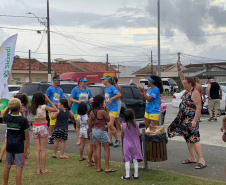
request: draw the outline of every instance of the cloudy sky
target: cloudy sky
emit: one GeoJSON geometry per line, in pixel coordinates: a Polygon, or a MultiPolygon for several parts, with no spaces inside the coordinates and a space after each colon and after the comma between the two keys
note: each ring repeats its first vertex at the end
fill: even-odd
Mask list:
{"type": "MultiPolygon", "coordinates": [[[[96,61],[105,62],[107,53],[109,56],[109,63],[114,64],[141,66],[146,66],[149,62],[152,49],[154,61],[157,61],[157,0],[69,0],[49,0],[50,4],[51,42],[51,59],[60,58],[68,59],[83,58],[92,62],[96,61]]],[[[170,64],[175,63],[177,56],[177,52],[182,52],[181,59],[183,63],[223,62],[226,58],[226,20],[226,0],[160,0],[161,64],[170,64]]],[[[45,22],[46,12],[46,0],[0,0],[0,7],[1,11],[0,16],[0,44],[9,36],[18,33],[18,38],[16,50],[16,54],[27,59],[29,48],[32,52],[32,57],[36,58],[42,62],[47,61],[47,39],[45,31],[46,27],[38,21],[45,22]],[[31,12],[37,16],[39,20],[31,14],[26,13],[31,12]],[[41,34],[37,34],[37,30],[41,30],[41,34]],[[26,16],[24,17],[9,17],[11,16],[26,16]]]]}

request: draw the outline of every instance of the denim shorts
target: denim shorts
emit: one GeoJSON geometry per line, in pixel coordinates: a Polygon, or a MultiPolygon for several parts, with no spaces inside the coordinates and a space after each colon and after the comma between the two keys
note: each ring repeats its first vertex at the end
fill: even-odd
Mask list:
{"type": "Polygon", "coordinates": [[[23,153],[11,153],[7,152],[6,159],[6,165],[12,165],[14,164],[14,160],[15,162],[17,167],[23,168],[21,167],[25,166],[24,157],[23,153]]]}
{"type": "Polygon", "coordinates": [[[96,129],[92,129],[92,134],[94,141],[99,141],[100,143],[104,143],[109,141],[109,139],[107,131],[104,131],[96,129]]]}

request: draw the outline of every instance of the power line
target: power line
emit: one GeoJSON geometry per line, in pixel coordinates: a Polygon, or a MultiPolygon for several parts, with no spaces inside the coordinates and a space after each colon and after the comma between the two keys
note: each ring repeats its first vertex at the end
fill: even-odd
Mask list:
{"type": "MultiPolygon", "coordinates": [[[[6,17],[19,18],[36,18],[34,17],[26,16],[22,16],[10,15],[0,15],[0,17],[6,17]]],[[[41,19],[45,19],[47,18],[41,17],[36,17],[41,19]]]]}
{"type": "Polygon", "coordinates": [[[36,50],[37,51],[32,52],[35,53],[38,51],[42,44],[46,36],[45,33],[45,31],[43,31],[43,33],[38,47],[36,50]]]}

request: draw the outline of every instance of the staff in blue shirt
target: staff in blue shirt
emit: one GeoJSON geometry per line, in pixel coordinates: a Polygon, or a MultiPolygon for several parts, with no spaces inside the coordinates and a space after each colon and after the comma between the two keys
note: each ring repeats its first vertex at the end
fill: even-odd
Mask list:
{"type": "Polygon", "coordinates": [[[80,125],[77,118],[78,116],[78,107],[79,103],[84,102],[85,102],[88,108],[90,107],[90,103],[92,103],[93,99],[92,93],[91,93],[90,89],[86,87],[87,85],[87,79],[82,77],[81,79],[78,79],[78,87],[73,88],[72,92],[71,93],[70,100],[73,104],[72,105],[71,111],[73,112],[75,121],[76,121],[76,132],[78,140],[78,143],[77,141],[76,145],[80,145],[81,144],[79,136],[80,129],[80,125]]]}
{"type": "Polygon", "coordinates": [[[158,125],[160,114],[160,96],[163,92],[163,87],[161,78],[158,76],[152,75],[147,79],[149,88],[147,92],[145,91],[144,87],[138,87],[138,88],[143,96],[143,98],[146,102],[146,106],[145,113],[144,118],[145,116],[145,128],[147,129],[150,125],[150,124],[152,121],[154,125],[158,125]]]}
{"type": "MultiPolygon", "coordinates": [[[[106,104],[109,108],[110,122],[106,123],[108,124],[108,134],[109,136],[111,135],[109,133],[112,132],[115,138],[115,142],[114,147],[118,147],[120,143],[120,141],[119,141],[116,128],[114,126],[114,122],[118,114],[118,107],[117,98],[118,100],[121,96],[121,94],[118,90],[113,84],[113,80],[112,77],[106,76],[103,78],[101,78],[103,84],[106,86],[105,91],[105,98],[106,104]]],[[[110,137],[109,142],[109,145],[112,146],[113,146],[112,138],[110,137]]]]}
{"type": "MultiPolygon", "coordinates": [[[[46,94],[48,97],[53,103],[57,108],[60,99],[63,98],[64,98],[63,90],[59,87],[60,83],[60,81],[62,81],[59,76],[55,76],[54,78],[53,76],[53,85],[48,88],[46,92],[46,94]]],[[[51,116],[49,112],[50,125],[49,128],[49,139],[48,143],[51,144],[55,143],[53,142],[53,138],[51,137],[54,129],[54,127],[56,123],[56,119],[54,120],[51,119],[51,116]]],[[[47,106],[52,107],[48,102],[47,106]]]]}

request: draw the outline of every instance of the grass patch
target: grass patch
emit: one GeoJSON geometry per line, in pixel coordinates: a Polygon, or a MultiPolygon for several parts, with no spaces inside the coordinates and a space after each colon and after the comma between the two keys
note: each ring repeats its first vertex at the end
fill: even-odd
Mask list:
{"type": "MultiPolygon", "coordinates": [[[[154,185],[183,185],[187,184],[198,185],[216,185],[225,184],[225,183],[183,175],[167,171],[149,169],[147,172],[143,169],[139,168],[139,181],[132,179],[128,181],[120,179],[121,175],[125,175],[124,163],[115,162],[111,162],[111,167],[118,169],[118,171],[114,173],[109,173],[107,174],[103,172],[99,173],[94,169],[87,167],[87,160],[81,162],[77,160],[79,160],[79,156],[75,154],[70,154],[67,156],[71,157],[67,160],[61,160],[58,158],[55,159],[51,158],[52,151],[48,150],[47,153],[47,168],[53,172],[50,174],[40,175],[36,175],[36,167],[34,157],[34,149],[35,148],[31,147],[31,154],[28,160],[29,166],[25,167],[23,171],[23,176],[22,185],[38,185],[42,184],[55,185],[57,184],[62,185],[90,185],[88,184],[97,185],[101,184],[122,185],[120,184],[127,185],[148,185],[146,184],[154,185]]],[[[12,166],[10,174],[9,184],[15,184],[15,172],[16,167],[12,166]]],[[[0,184],[3,184],[3,179],[4,163],[0,163],[0,184]]],[[[104,169],[104,160],[101,167],[104,169]]],[[[133,167],[131,170],[131,174],[133,174],[133,167]]],[[[1,142],[0,146],[2,146],[1,142]]]]}

